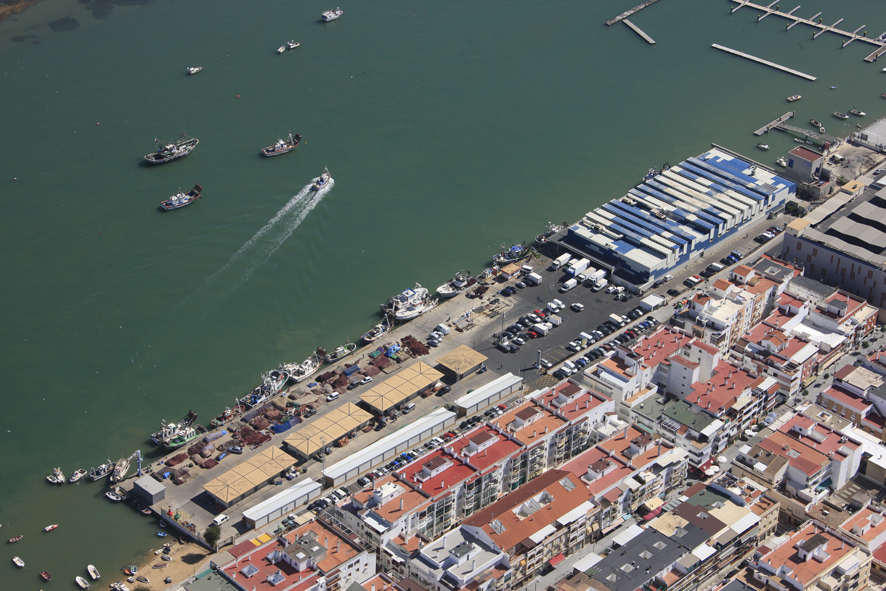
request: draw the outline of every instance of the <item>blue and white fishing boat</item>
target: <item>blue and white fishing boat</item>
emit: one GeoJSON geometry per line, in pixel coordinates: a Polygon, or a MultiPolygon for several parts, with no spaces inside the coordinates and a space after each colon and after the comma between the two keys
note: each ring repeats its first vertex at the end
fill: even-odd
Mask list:
{"type": "Polygon", "coordinates": [[[507,264],[518,261],[528,253],[528,247],[524,244],[518,244],[506,249],[504,245],[501,245],[501,252],[493,257],[493,262],[499,265],[507,264]]]}
{"type": "Polygon", "coordinates": [[[328,168],[325,168],[324,173],[312,183],[310,189],[315,191],[319,191],[320,189],[325,188],[332,180],[328,168]]]}

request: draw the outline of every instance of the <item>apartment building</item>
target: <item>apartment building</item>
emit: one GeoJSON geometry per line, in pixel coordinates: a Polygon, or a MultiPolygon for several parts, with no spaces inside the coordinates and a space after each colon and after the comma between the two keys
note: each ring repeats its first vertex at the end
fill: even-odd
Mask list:
{"type": "Polygon", "coordinates": [[[423,545],[417,555],[409,559],[409,577],[419,583],[428,591],[456,591],[467,588],[477,591],[497,591],[503,589],[510,589],[513,573],[508,557],[481,528],[462,526],[451,531],[430,543],[423,545]]]}

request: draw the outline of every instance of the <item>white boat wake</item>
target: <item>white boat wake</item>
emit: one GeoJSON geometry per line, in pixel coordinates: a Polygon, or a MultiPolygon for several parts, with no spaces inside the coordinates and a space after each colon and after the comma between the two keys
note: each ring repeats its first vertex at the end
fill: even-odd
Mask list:
{"type": "Polygon", "coordinates": [[[249,280],[255,271],[270,259],[272,255],[301,224],[307,216],[334,186],[334,182],[331,178],[329,184],[318,191],[310,191],[310,184],[306,186],[291,199],[217,271],[207,278],[199,288],[171,310],[170,317],[182,308],[189,309],[188,304],[199,297],[202,318],[249,280]]]}

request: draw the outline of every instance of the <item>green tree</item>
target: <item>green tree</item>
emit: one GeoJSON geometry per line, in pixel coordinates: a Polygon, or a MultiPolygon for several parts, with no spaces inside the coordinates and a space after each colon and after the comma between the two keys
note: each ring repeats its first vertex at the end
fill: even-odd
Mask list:
{"type": "Polygon", "coordinates": [[[870,345],[870,344],[868,340],[864,340],[862,343],[862,347],[864,348],[868,348],[870,345]]]}
{"type": "Polygon", "coordinates": [[[220,526],[213,524],[208,527],[204,532],[203,536],[206,541],[212,548],[216,548],[217,543],[221,537],[221,530],[220,526]]]}

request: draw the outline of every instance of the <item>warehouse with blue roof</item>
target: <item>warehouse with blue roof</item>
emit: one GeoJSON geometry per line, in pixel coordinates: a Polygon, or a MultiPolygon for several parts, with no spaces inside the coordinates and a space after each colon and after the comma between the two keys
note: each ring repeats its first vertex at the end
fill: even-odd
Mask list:
{"type": "Polygon", "coordinates": [[[577,255],[591,259],[593,266],[610,270],[617,284],[636,286],[639,291],[674,269],[703,255],[705,250],[743,231],[746,226],[782,209],[787,198],[796,194],[796,183],[725,150],[715,147],[705,153],[651,175],[621,198],[609,202],[586,214],[583,219],[569,227],[557,242],[577,255]]]}

